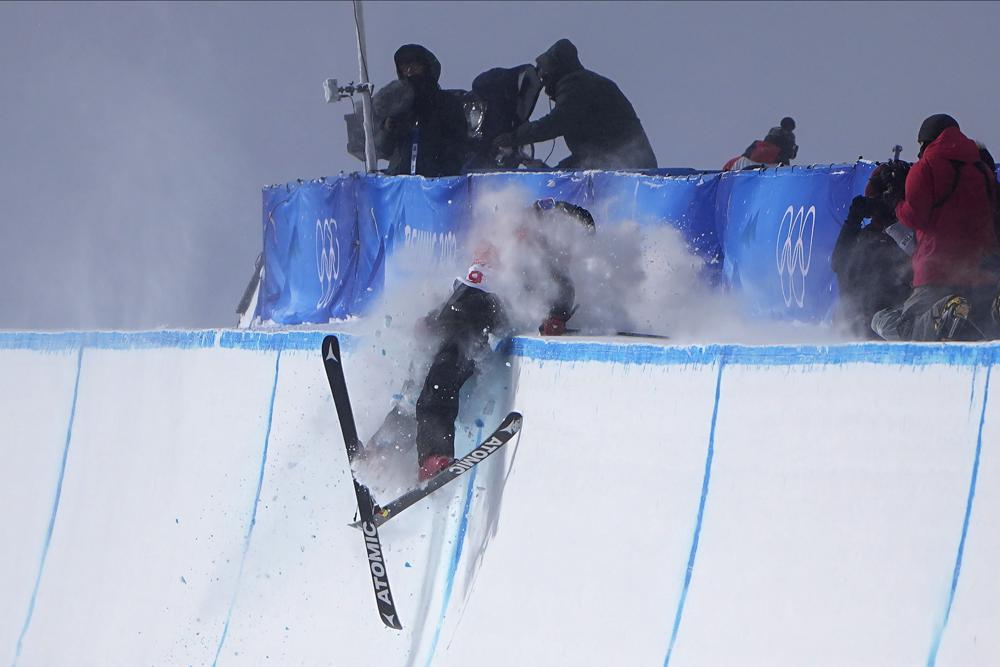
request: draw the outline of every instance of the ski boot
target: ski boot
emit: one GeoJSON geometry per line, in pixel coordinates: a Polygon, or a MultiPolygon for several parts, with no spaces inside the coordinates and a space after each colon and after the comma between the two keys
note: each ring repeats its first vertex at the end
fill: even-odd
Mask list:
{"type": "Polygon", "coordinates": [[[443,455],[430,455],[421,464],[418,473],[418,479],[420,483],[424,483],[451,465],[455,460],[443,455]]]}
{"type": "Polygon", "coordinates": [[[942,299],[944,303],[939,315],[933,319],[938,341],[969,340],[971,325],[969,318],[971,310],[967,299],[956,294],[942,299]]]}

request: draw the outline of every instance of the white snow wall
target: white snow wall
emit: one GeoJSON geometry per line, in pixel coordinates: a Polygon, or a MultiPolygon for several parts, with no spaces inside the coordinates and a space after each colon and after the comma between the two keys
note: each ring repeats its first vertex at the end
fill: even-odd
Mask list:
{"type": "MultiPolygon", "coordinates": [[[[381,538],[404,631],[390,631],[378,621],[360,533],[347,526],[355,507],[343,445],[318,353],[322,333],[205,332],[0,335],[0,661],[13,665],[855,665],[997,665],[1000,661],[1000,413],[990,377],[1000,355],[998,345],[859,344],[831,347],[671,347],[626,340],[516,339],[513,344],[514,405],[526,418],[517,444],[385,526],[381,538]]],[[[346,339],[344,357],[350,386],[364,385],[359,339],[346,339]]]]}

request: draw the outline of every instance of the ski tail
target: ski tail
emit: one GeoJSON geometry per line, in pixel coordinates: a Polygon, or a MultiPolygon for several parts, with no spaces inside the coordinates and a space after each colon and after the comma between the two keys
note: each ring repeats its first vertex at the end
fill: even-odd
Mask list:
{"type": "MultiPolygon", "coordinates": [[[[398,630],[402,629],[389,584],[387,569],[375,519],[374,504],[369,489],[355,478],[351,470],[366,548],[368,564],[380,617],[386,626],[398,630]]],[[[339,341],[336,336],[325,336],[321,350],[326,372],[338,415],[349,460],[353,461],[359,450],[359,443],[343,370],[339,341]]]]}
{"type": "Polygon", "coordinates": [[[361,525],[366,547],[369,568],[380,616],[385,626],[398,630],[402,629],[389,584],[386,565],[377,527],[374,518],[374,504],[367,488],[355,480],[354,484],[359,503],[359,508],[361,516],[361,525]]]}

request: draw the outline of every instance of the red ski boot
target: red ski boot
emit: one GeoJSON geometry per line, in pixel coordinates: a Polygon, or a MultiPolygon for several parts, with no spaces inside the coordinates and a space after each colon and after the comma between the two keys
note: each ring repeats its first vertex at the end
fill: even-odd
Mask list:
{"type": "Polygon", "coordinates": [[[422,483],[433,477],[438,473],[451,465],[454,459],[441,455],[433,455],[426,458],[420,466],[418,473],[418,480],[422,483]]]}

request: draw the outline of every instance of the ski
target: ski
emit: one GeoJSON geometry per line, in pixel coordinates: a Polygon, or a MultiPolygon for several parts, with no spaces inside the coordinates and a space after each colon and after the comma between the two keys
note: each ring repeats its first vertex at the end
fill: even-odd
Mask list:
{"type": "MultiPolygon", "coordinates": [[[[427,481],[424,485],[405,493],[384,506],[375,506],[373,519],[375,527],[381,526],[401,512],[468,471],[506,444],[520,431],[523,420],[521,413],[510,412],[492,434],[478,446],[427,481]]],[[[356,528],[364,528],[364,518],[349,525],[356,528]]]]}
{"type": "MultiPolygon", "coordinates": [[[[670,337],[666,335],[639,332],[623,331],[616,331],[612,334],[606,334],[625,337],[646,338],[661,339],[668,340],[670,337]]],[[[576,328],[566,328],[566,334],[577,335],[583,334],[583,330],[576,328]]],[[[588,334],[591,335],[606,335],[604,334],[588,334]]]]}
{"type": "MultiPolygon", "coordinates": [[[[351,470],[360,518],[359,525],[363,532],[370,573],[380,616],[385,626],[398,630],[402,629],[392,596],[374,514],[375,505],[368,488],[356,480],[351,470]]],[[[353,461],[360,447],[343,370],[339,342],[336,336],[329,335],[324,338],[322,349],[324,365],[340,423],[349,461],[353,461]]]]}

